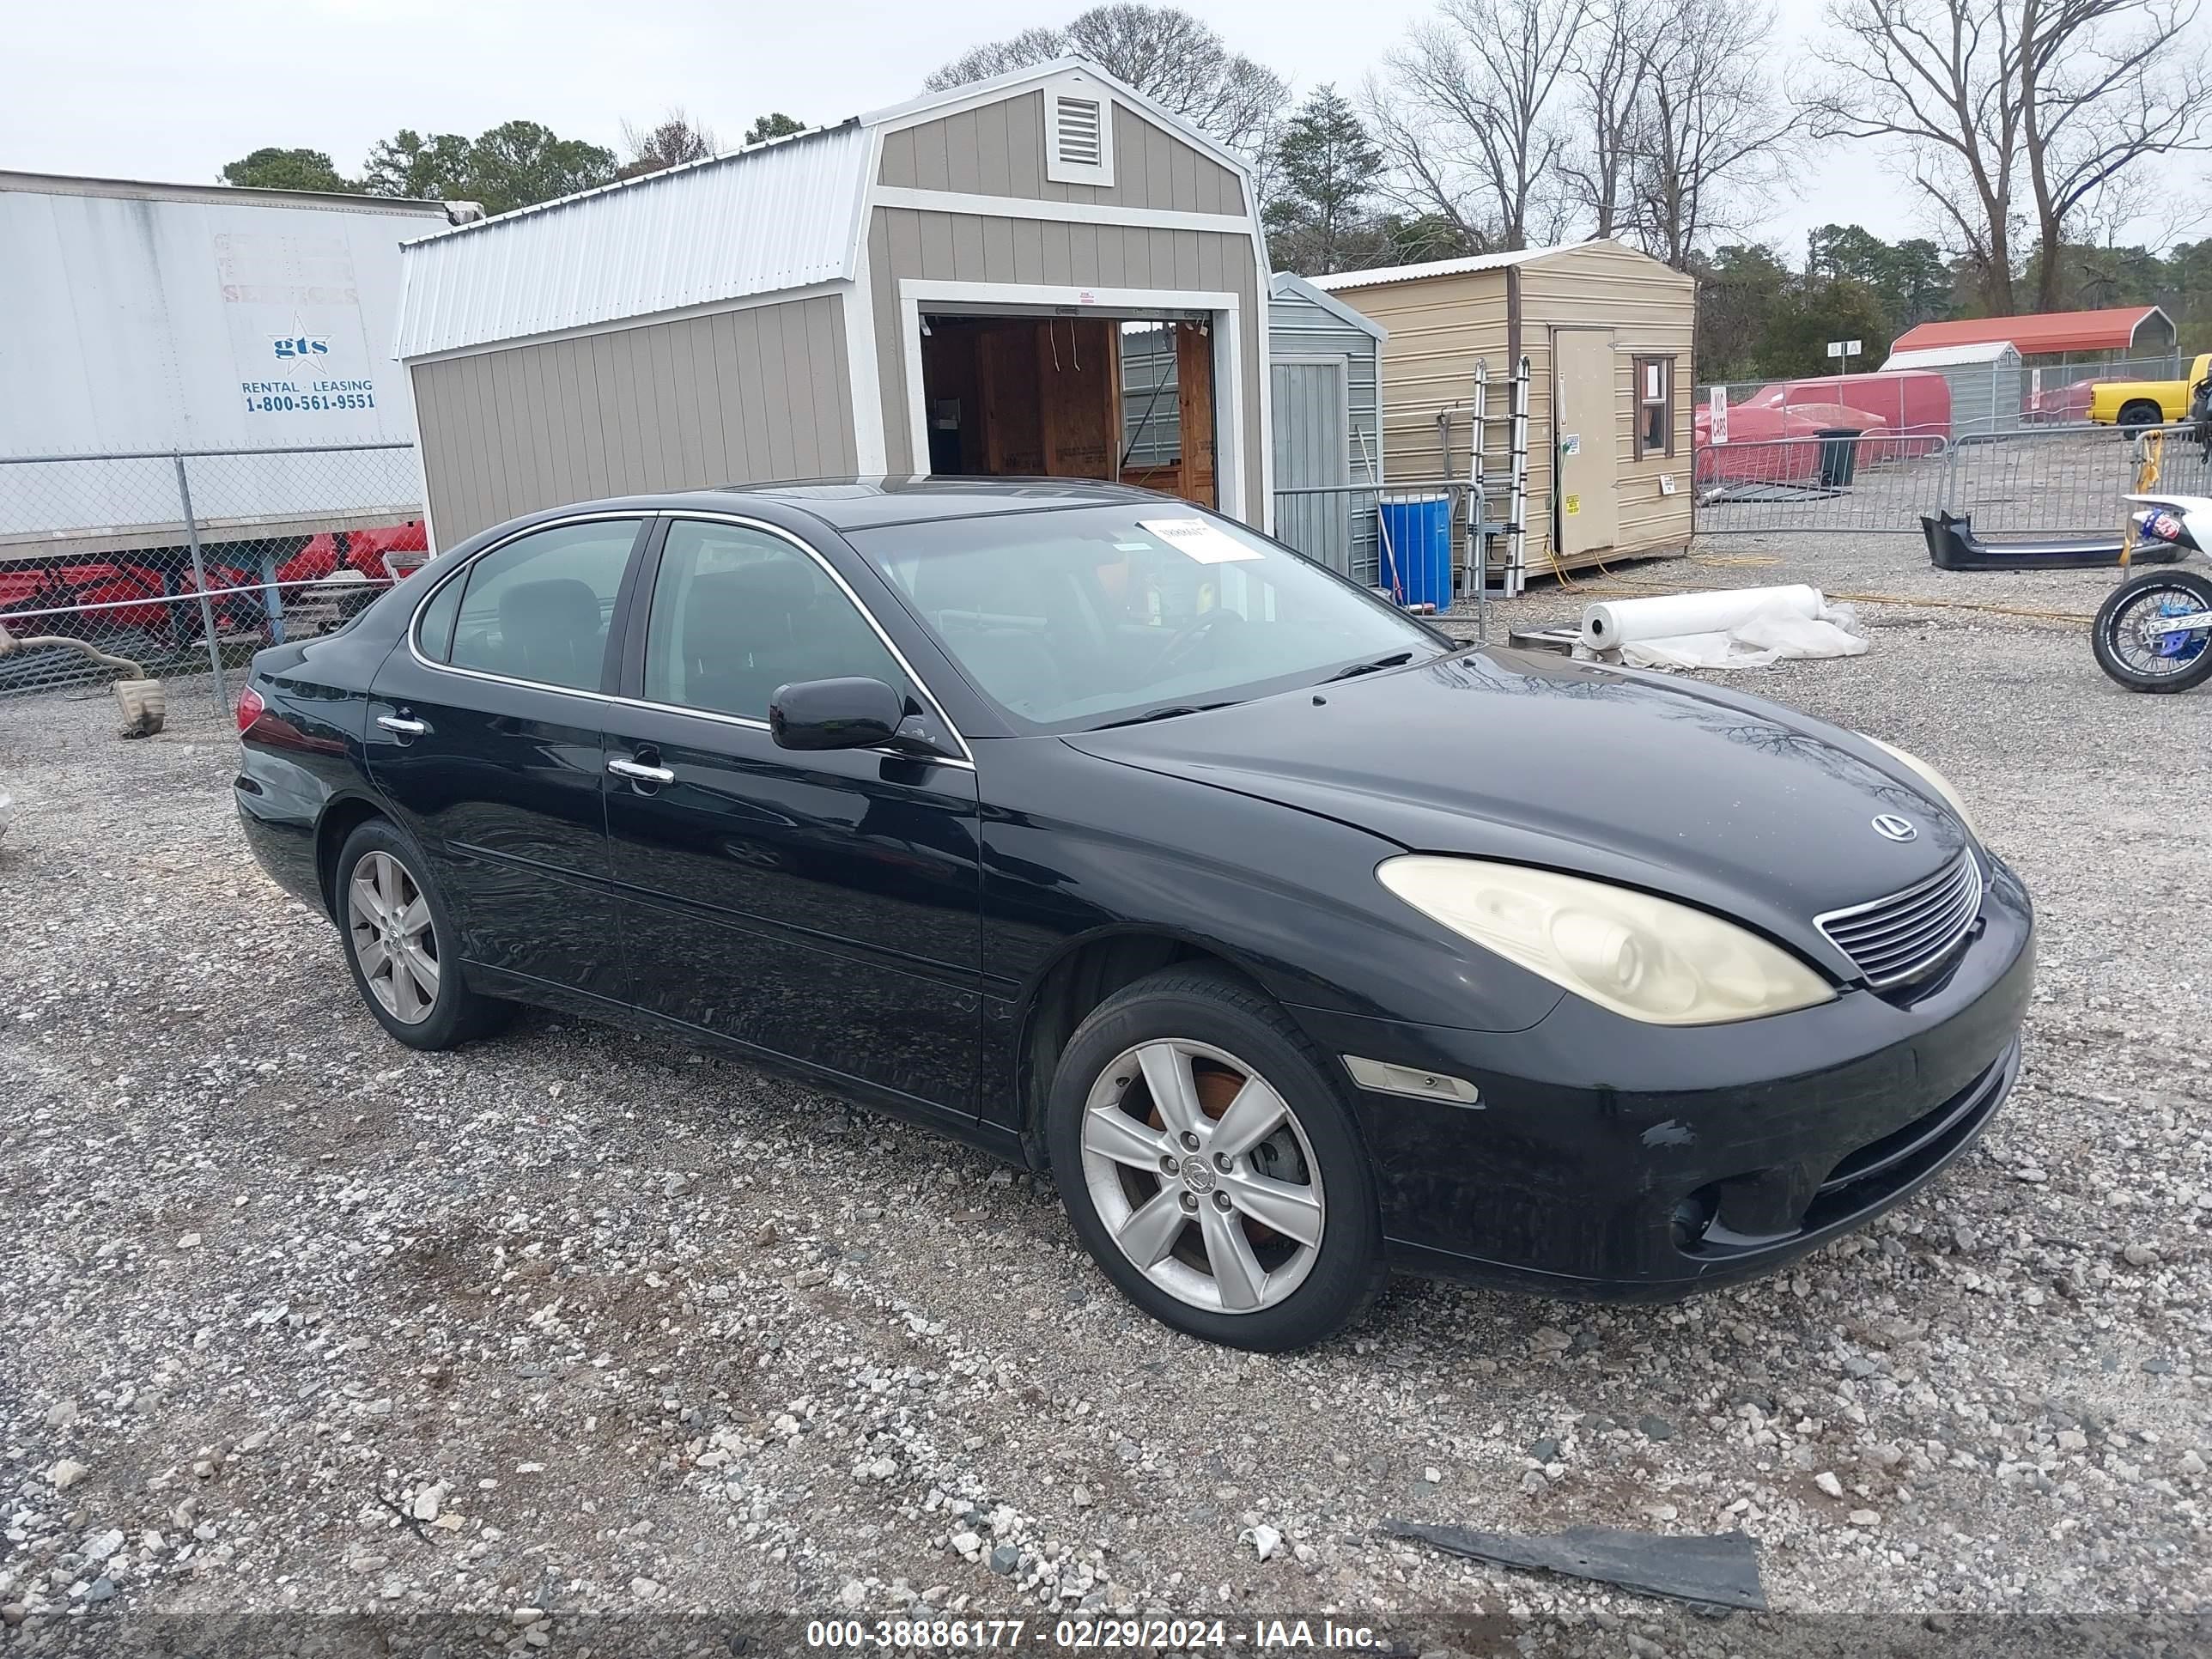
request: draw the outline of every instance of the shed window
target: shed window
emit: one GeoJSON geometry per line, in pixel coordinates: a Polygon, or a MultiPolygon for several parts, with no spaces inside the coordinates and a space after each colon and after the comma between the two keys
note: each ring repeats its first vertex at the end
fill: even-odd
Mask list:
{"type": "Polygon", "coordinates": [[[1634,459],[1674,456],[1675,449],[1674,411],[1674,358],[1638,356],[1633,359],[1636,390],[1634,459]]]}

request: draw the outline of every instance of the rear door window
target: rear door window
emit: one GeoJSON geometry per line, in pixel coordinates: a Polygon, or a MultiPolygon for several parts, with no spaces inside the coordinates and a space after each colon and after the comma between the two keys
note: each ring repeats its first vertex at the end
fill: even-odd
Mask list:
{"type": "Polygon", "coordinates": [[[612,612],[641,523],[636,518],[562,525],[526,534],[475,561],[468,572],[453,627],[450,665],[564,689],[596,691],[601,686],[612,612]]]}
{"type": "Polygon", "coordinates": [[[467,580],[465,573],[441,585],[418,612],[416,625],[416,647],[425,658],[441,663],[447,661],[453,644],[455,620],[467,580]]]}

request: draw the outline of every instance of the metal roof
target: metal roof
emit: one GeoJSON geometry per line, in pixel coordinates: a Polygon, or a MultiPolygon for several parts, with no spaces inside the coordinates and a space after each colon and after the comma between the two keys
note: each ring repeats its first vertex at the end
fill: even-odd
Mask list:
{"type": "Polygon", "coordinates": [[[2174,337],[2173,324],[2160,307],[2136,307],[1925,323],[1914,326],[1893,343],[1893,351],[1917,350],[1937,347],[2001,342],[2012,343],[2024,356],[2071,352],[2127,350],[2138,343],[2137,334],[2154,318],[2163,327],[2150,330],[2159,349],[2171,349],[2174,337]]]}
{"type": "Polygon", "coordinates": [[[1881,366],[1883,371],[1933,368],[1958,366],[1996,365],[2008,362],[2017,366],[2020,352],[2009,340],[1998,341],[1933,346],[1891,352],[1881,366]]]}
{"type": "Polygon", "coordinates": [[[0,170],[0,191],[40,195],[91,197],[227,205],[247,205],[391,216],[416,216],[447,221],[450,205],[443,201],[391,198],[356,192],[333,192],[213,185],[199,185],[0,170]]]}
{"type": "Polygon", "coordinates": [[[1388,331],[1383,326],[1317,287],[1313,282],[1291,271],[1274,272],[1270,280],[1271,297],[1299,299],[1313,304],[1337,319],[1367,334],[1379,342],[1388,339],[1388,331]]]}
{"type": "Polygon", "coordinates": [[[867,130],[854,120],[599,188],[409,242],[403,250],[404,283],[393,355],[403,359],[852,277],[857,254],[856,230],[870,143],[867,130]]]}
{"type": "Polygon", "coordinates": [[[1317,276],[1308,279],[1314,287],[1325,292],[1433,277],[1473,274],[1531,263],[1585,244],[1566,244],[1483,254],[1455,258],[1317,276]]]}
{"type": "Polygon", "coordinates": [[[1086,60],[1069,57],[944,91],[817,130],[517,210],[405,243],[395,356],[404,360],[855,277],[870,185],[867,165],[876,132],[972,107],[1074,70],[1097,80],[1121,100],[1251,180],[1249,165],[1203,132],[1086,60]]]}

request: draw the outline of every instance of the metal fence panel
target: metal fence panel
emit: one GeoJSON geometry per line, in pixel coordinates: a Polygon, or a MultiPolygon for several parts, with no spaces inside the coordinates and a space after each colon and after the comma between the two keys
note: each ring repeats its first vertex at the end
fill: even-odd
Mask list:
{"type": "Polygon", "coordinates": [[[1463,580],[1468,562],[1466,535],[1468,502],[1473,492],[1466,481],[1392,480],[1382,483],[1285,488],[1274,490],[1274,537],[1308,556],[1368,586],[1391,587],[1395,560],[1380,524],[1379,503],[1395,497],[1450,497],[1455,577],[1463,580]]]}
{"type": "Polygon", "coordinates": [[[228,670],[263,645],[328,629],[359,609],[426,551],[418,471],[411,445],[94,456],[0,457],[0,697],[136,677],[208,673],[217,704],[228,704],[228,670]]]}
{"type": "MultiPolygon", "coordinates": [[[[2105,360],[2038,361],[2020,368],[2027,395],[2054,393],[2065,386],[2094,380],[2174,380],[2181,378],[2188,366],[2185,359],[2175,353],[2105,360]]],[[[1731,407],[1757,402],[1764,395],[1783,387],[1811,385],[1837,378],[1832,371],[1815,374],[1704,384],[1696,388],[1698,404],[1704,407],[1717,387],[1724,392],[1731,407]]],[[[1881,372],[1878,362],[1855,363],[1854,375],[1881,372]]]]}
{"type": "MultiPolygon", "coordinates": [[[[1977,535],[2009,537],[2118,534],[2130,508],[2122,497],[2135,490],[2142,459],[2137,442],[2120,436],[2110,427],[2029,428],[1999,439],[1969,437],[1954,447],[1942,507],[1954,515],[1972,517],[1977,535]]],[[[2163,429],[2158,489],[2201,495],[2207,484],[2206,453],[2185,428],[2163,429]]]]}
{"type": "Polygon", "coordinates": [[[1917,531],[1919,515],[1940,503],[1951,445],[1945,439],[1838,434],[1832,436],[1773,439],[1706,447],[1695,451],[1692,471],[1697,531],[1704,534],[1790,532],[1870,533],[1917,531]]]}
{"type": "MultiPolygon", "coordinates": [[[[2127,512],[2124,496],[2135,491],[2144,453],[2138,442],[2106,426],[2030,426],[1936,442],[1875,434],[1771,440],[1700,448],[1693,467],[1698,533],[1920,533],[1920,519],[1942,512],[1972,519],[1978,534],[2014,538],[2117,534],[2127,512]]],[[[2158,489],[2203,495],[2212,485],[2206,450],[2191,428],[2162,428],[2158,489]]]]}

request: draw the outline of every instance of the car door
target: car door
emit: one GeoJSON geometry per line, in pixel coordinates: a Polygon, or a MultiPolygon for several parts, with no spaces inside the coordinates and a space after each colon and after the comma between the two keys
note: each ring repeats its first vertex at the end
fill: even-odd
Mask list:
{"type": "Polygon", "coordinates": [[[532,529],[483,553],[434,589],[374,681],[367,739],[370,776],[426,852],[470,963],[532,982],[611,999],[621,991],[602,797],[602,719],[616,663],[613,623],[626,574],[644,540],[645,514],[592,516],[532,529]]]}
{"type": "Polygon", "coordinates": [[[885,635],[821,555],[785,530],[726,518],[672,516],[639,580],[621,700],[608,711],[608,823],[630,1000],[672,1019],[822,1068],[944,1115],[973,1118],[981,1014],[981,933],[976,776],[969,762],[868,750],[796,752],[778,747],[767,725],[771,693],[787,682],[848,676],[882,678],[941,721],[885,635]]]}

